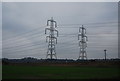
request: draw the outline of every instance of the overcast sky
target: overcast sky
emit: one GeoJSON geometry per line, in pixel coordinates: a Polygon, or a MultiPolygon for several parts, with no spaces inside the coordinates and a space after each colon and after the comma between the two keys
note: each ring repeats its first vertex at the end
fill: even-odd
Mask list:
{"type": "Polygon", "coordinates": [[[107,58],[117,58],[118,56],[118,25],[118,3],[116,2],[80,2],[72,3],[74,2],[68,3],[69,2],[63,3],[52,3],[46,2],[48,3],[36,2],[38,3],[32,2],[18,2],[20,3],[14,2],[3,2],[2,5],[2,26],[3,48],[2,57],[11,58],[19,58],[31,56],[31,57],[42,58],[46,58],[47,47],[48,43],[44,42],[46,41],[46,36],[44,33],[45,28],[47,27],[46,24],[47,20],[53,17],[56,22],[57,22],[58,26],[59,35],[58,39],[58,43],[56,47],[57,58],[64,58],[77,59],[79,55],[78,39],[77,38],[78,32],[78,28],[82,26],[83,24],[87,31],[88,40],[87,55],[88,59],[94,58],[98,59],[100,58],[104,58],[104,49],[107,49],[107,58]]]}
{"type": "Polygon", "coordinates": [[[2,56],[2,3],[0,1],[0,59],[2,56]]]}

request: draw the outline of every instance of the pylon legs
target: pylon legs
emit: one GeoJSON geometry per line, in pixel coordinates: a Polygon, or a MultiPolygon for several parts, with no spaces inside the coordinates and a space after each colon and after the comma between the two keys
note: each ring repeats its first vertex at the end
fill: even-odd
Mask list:
{"type": "Polygon", "coordinates": [[[86,52],[82,53],[80,51],[79,58],[77,59],[82,59],[83,60],[87,59],[87,55],[86,52]]]}

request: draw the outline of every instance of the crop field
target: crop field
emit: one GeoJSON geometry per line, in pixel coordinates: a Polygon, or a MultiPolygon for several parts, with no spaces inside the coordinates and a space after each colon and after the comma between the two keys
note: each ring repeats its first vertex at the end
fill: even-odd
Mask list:
{"type": "Polygon", "coordinates": [[[119,68],[115,66],[113,67],[103,67],[87,66],[39,66],[17,65],[3,65],[3,79],[111,79],[118,78],[119,76],[119,68]]]}

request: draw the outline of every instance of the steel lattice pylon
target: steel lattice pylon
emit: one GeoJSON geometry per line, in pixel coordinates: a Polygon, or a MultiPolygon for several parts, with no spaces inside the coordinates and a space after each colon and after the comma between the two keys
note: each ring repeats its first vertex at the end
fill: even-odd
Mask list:
{"type": "Polygon", "coordinates": [[[47,21],[47,26],[51,26],[49,28],[45,28],[45,35],[48,29],[49,30],[49,34],[50,35],[46,36],[46,42],[48,42],[48,47],[47,54],[46,58],[48,58],[49,55],[51,60],[52,58],[53,60],[53,56],[57,59],[55,47],[55,43],[56,45],[57,43],[58,32],[56,28],[57,26],[57,22],[52,19],[54,18],[51,18],[51,19],[47,21]],[[57,37],[55,37],[54,33],[57,32],[57,37]]]}
{"type": "Polygon", "coordinates": [[[78,37],[80,50],[79,54],[79,58],[77,59],[83,59],[81,60],[86,59],[87,59],[87,55],[86,50],[87,45],[86,41],[88,41],[88,39],[86,35],[84,34],[86,34],[86,30],[83,26],[82,24],[82,27],[79,27],[79,32],[78,37]]]}

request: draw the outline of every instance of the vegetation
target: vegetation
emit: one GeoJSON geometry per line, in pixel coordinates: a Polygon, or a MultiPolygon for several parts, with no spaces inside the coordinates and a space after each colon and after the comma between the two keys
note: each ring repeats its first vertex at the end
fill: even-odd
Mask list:
{"type": "Polygon", "coordinates": [[[118,78],[119,76],[119,68],[117,67],[103,67],[87,66],[34,66],[18,65],[3,65],[3,79],[111,79],[118,78]]]}

